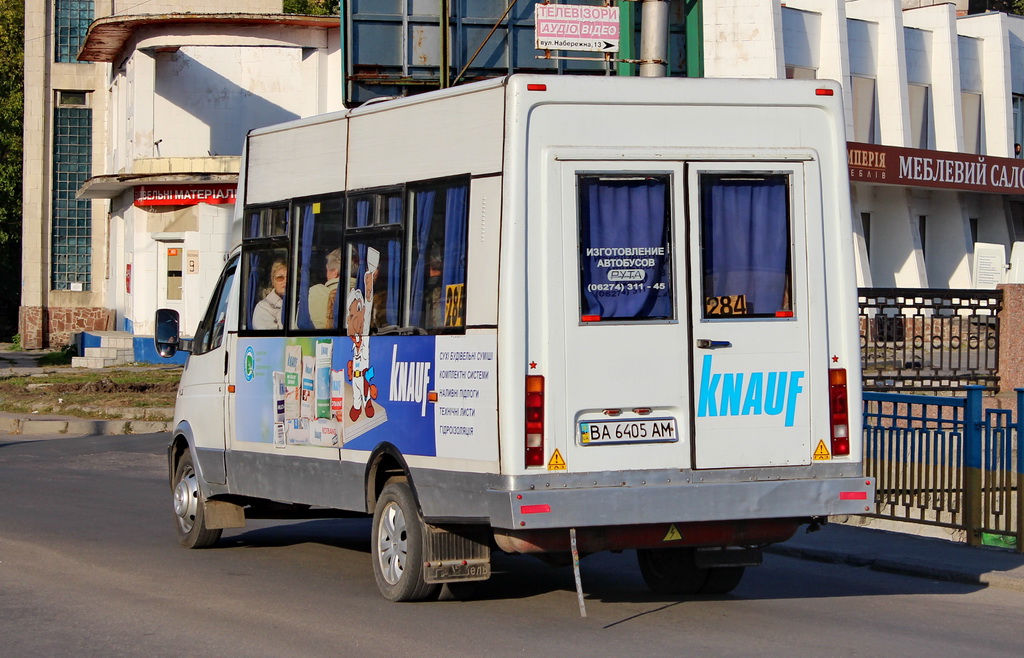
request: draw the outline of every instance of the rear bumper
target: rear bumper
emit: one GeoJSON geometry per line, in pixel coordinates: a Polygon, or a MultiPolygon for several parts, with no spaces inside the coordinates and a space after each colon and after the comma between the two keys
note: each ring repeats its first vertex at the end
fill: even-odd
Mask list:
{"type": "Polygon", "coordinates": [[[515,530],[630,525],[818,517],[841,514],[864,514],[874,511],[874,479],[862,477],[814,479],[659,485],[586,487],[537,490],[492,491],[490,522],[493,527],[515,530]]]}

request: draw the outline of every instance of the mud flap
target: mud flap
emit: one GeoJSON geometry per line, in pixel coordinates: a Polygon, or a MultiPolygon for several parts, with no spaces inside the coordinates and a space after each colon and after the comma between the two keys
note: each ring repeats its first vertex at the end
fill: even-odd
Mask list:
{"type": "Polygon", "coordinates": [[[243,507],[230,502],[214,500],[207,500],[204,504],[204,519],[206,527],[210,529],[240,528],[245,526],[245,516],[243,507]]]}
{"type": "Polygon", "coordinates": [[[425,523],[424,528],[426,532],[424,551],[424,579],[426,583],[443,583],[459,581],[479,581],[488,579],[491,573],[490,558],[490,529],[485,526],[454,525],[438,526],[425,523]]]}

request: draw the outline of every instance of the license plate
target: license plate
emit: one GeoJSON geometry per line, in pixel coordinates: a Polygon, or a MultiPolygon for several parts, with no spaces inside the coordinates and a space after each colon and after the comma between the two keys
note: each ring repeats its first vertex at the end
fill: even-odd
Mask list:
{"type": "Polygon", "coordinates": [[[598,421],[583,421],[579,422],[580,442],[584,445],[620,443],[655,442],[673,442],[678,441],[677,425],[675,418],[653,418],[651,419],[638,419],[598,421]]]}

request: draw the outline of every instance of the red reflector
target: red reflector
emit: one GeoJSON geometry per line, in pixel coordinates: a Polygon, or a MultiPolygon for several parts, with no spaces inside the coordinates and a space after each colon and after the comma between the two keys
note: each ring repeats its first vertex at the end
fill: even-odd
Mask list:
{"type": "Polygon", "coordinates": [[[581,317],[581,322],[598,322],[602,319],[600,315],[585,315],[581,317]]]}
{"type": "Polygon", "coordinates": [[[831,89],[818,88],[816,91],[816,96],[833,96],[835,92],[831,89]]]}
{"type": "Polygon", "coordinates": [[[852,491],[850,492],[840,492],[839,496],[840,500],[867,500],[867,492],[858,492],[852,491]]]}
{"type": "Polygon", "coordinates": [[[520,511],[521,514],[551,513],[551,509],[549,504],[540,504],[536,505],[527,505],[521,506],[520,511]]]}
{"type": "Polygon", "coordinates": [[[547,89],[546,84],[539,84],[536,83],[532,84],[527,84],[527,91],[546,91],[547,89]]]}
{"type": "Polygon", "coordinates": [[[777,311],[775,314],[776,317],[782,317],[786,318],[793,317],[794,315],[792,311],[777,311]]]}

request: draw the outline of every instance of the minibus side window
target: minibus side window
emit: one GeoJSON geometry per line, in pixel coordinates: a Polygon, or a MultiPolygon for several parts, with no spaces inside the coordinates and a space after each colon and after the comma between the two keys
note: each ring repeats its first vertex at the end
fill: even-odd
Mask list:
{"type": "Polygon", "coordinates": [[[671,320],[674,316],[671,267],[671,232],[670,175],[603,175],[578,176],[580,267],[580,317],[582,322],[671,320]]]}
{"type": "Polygon", "coordinates": [[[224,334],[228,303],[237,264],[237,258],[231,262],[222,275],[208,308],[197,328],[193,344],[193,354],[200,355],[217,349],[222,343],[224,334]]]}
{"type": "Polygon", "coordinates": [[[463,333],[465,329],[465,300],[467,251],[468,183],[463,181],[413,189],[411,196],[410,317],[409,324],[421,328],[430,334],[445,333],[463,333]]]}
{"type": "Polygon", "coordinates": [[[290,328],[302,330],[317,330],[334,329],[338,327],[337,299],[343,256],[341,248],[344,212],[344,201],[341,195],[307,200],[296,204],[294,215],[298,224],[298,232],[294,260],[297,279],[294,298],[297,302],[290,328]]]}
{"type": "Polygon", "coordinates": [[[287,206],[246,209],[244,216],[241,285],[241,329],[251,330],[280,331],[284,328],[288,309],[287,300],[288,292],[294,284],[289,279],[289,261],[288,238],[289,213],[287,206]]]}
{"type": "Polygon", "coordinates": [[[360,194],[349,198],[346,224],[348,229],[339,294],[336,301],[336,317],[340,317],[348,335],[378,333],[401,324],[401,290],[404,261],[402,243],[403,198],[400,192],[360,194]]]}
{"type": "Polygon", "coordinates": [[[700,179],[703,319],[724,319],[732,317],[792,318],[790,232],[789,179],[787,174],[731,174],[701,174],[700,179]]]}

